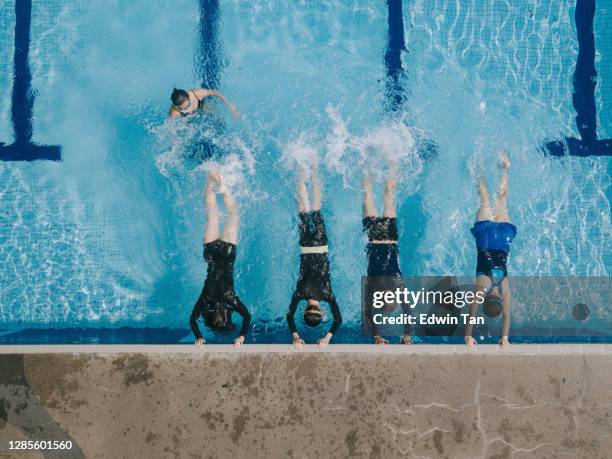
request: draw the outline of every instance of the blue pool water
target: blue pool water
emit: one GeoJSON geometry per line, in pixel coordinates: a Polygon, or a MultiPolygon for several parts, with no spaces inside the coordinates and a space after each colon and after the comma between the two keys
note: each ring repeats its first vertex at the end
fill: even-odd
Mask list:
{"type": "MultiPolygon", "coordinates": [[[[279,342],[289,338],[284,317],[299,267],[294,192],[296,166],[314,153],[321,159],[325,191],[324,209],[329,230],[333,284],[346,322],[336,340],[359,343],[360,279],[366,267],[359,183],[363,168],[382,184],[383,156],[401,161],[398,197],[402,270],[407,275],[471,275],[476,258],[469,230],[478,204],[474,177],[485,173],[494,188],[498,175],[494,152],[505,147],[512,158],[510,214],[520,230],[509,261],[512,274],[527,276],[609,276],[612,268],[611,167],[609,157],[550,157],[541,152],[546,141],[578,136],[572,97],[578,45],[574,16],[576,1],[413,0],[402,3],[403,15],[389,19],[387,5],[379,0],[347,1],[263,1],[161,0],[151,9],[147,1],[33,1],[28,58],[34,98],[32,140],[40,145],[61,145],[62,161],[0,161],[0,330],[0,342],[62,341],[171,342],[192,340],[187,323],[205,274],[201,245],[204,224],[203,193],[205,170],[219,166],[239,199],[242,221],[236,272],[236,289],[254,316],[250,341],[279,342]],[[219,106],[218,119],[211,125],[198,118],[165,123],[172,87],[198,87],[204,82],[215,83],[244,115],[235,121],[219,106]],[[221,157],[201,165],[187,158],[193,143],[212,142],[221,157]],[[406,49],[397,51],[398,30],[404,34],[406,49]]],[[[570,335],[575,340],[612,335],[612,308],[608,303],[593,309],[587,322],[576,324],[566,306],[544,300],[538,306],[513,305],[513,332],[548,329],[552,335],[570,335]]],[[[594,24],[598,82],[595,93],[599,138],[612,138],[612,1],[598,1],[594,24]]],[[[13,0],[0,4],[0,141],[9,144],[15,139],[12,116],[16,13],[13,0]]],[[[214,341],[228,341],[229,337],[210,337],[214,341]]],[[[323,331],[305,334],[312,339],[323,331]]]]}

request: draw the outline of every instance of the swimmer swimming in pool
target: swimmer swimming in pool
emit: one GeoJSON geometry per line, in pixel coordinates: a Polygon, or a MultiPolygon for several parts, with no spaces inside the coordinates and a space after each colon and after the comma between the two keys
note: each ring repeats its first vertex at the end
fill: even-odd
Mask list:
{"type": "Polygon", "coordinates": [[[306,183],[305,170],[300,174],[297,193],[298,223],[300,250],[300,271],[297,285],[291,300],[286,318],[293,338],[293,346],[299,350],[305,344],[298,333],[294,318],[297,307],[301,301],[306,300],[307,304],[304,313],[304,321],[308,326],[315,327],[321,323],[323,318],[323,310],[320,303],[322,301],[329,304],[333,318],[333,324],[327,333],[318,342],[319,347],[325,347],[329,342],[342,323],[342,319],[338,304],[332,290],[328,254],[328,241],[323,217],[321,213],[322,197],[322,188],[316,165],[311,168],[312,194],[312,208],[310,205],[306,183]]]}
{"type": "MultiPolygon", "coordinates": [[[[476,282],[476,292],[484,292],[486,296],[483,305],[484,314],[490,317],[496,317],[503,313],[502,335],[499,342],[500,346],[505,347],[509,345],[508,341],[510,322],[510,315],[511,293],[507,269],[507,260],[511,244],[517,233],[517,227],[511,223],[507,207],[507,202],[509,189],[508,182],[508,174],[510,162],[506,153],[500,152],[501,179],[495,205],[495,213],[491,207],[486,182],[481,178],[479,182],[480,206],[474,226],[471,230],[476,242],[477,253],[476,282]]],[[[470,348],[477,343],[472,336],[472,324],[467,323],[465,330],[465,342],[470,348]]],[[[470,317],[474,317],[478,308],[478,303],[472,302],[469,311],[470,317]]]]}
{"type": "MultiPolygon", "coordinates": [[[[378,329],[372,318],[372,299],[374,291],[393,291],[404,286],[399,261],[398,231],[396,202],[397,174],[397,166],[395,162],[390,161],[383,200],[384,207],[382,217],[379,216],[375,205],[371,179],[368,175],[364,175],[362,183],[363,193],[363,231],[368,235],[368,243],[366,248],[368,261],[366,289],[366,302],[367,306],[365,318],[373,335],[376,344],[387,344],[389,341],[380,336],[378,329]]],[[[412,344],[411,335],[411,325],[406,324],[400,339],[400,344],[412,344]]],[[[394,310],[396,306],[392,304],[391,308],[383,307],[384,311],[394,310]]],[[[405,309],[402,313],[409,314],[410,308],[405,309]]]]}
{"type": "Polygon", "coordinates": [[[240,115],[235,106],[228,101],[222,93],[214,89],[194,88],[187,90],[174,88],[171,97],[171,107],[168,114],[168,118],[187,116],[195,113],[199,110],[209,110],[205,101],[205,97],[217,97],[226,105],[228,109],[235,117],[239,117],[240,115]]]}
{"type": "Polygon", "coordinates": [[[239,216],[237,205],[232,195],[223,182],[220,173],[210,173],[205,194],[207,217],[204,239],[204,257],[208,265],[207,276],[201,293],[193,309],[190,319],[190,326],[196,338],[195,344],[199,349],[205,342],[197,323],[199,316],[203,317],[205,325],[216,332],[224,333],[232,331],[235,327],[231,319],[232,312],[237,311],[242,317],[242,324],[239,334],[234,343],[237,348],[243,343],[247,334],[251,317],[247,308],[241,301],[234,291],[233,270],[236,256],[239,216]],[[215,185],[223,196],[228,215],[221,236],[219,232],[220,220],[216,200],[215,185]]]}

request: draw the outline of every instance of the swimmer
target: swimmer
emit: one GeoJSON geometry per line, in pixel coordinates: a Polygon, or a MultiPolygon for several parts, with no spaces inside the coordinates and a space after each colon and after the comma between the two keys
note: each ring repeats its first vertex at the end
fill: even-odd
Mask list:
{"type": "Polygon", "coordinates": [[[187,91],[180,89],[174,88],[171,97],[171,107],[168,114],[169,119],[181,116],[187,116],[193,114],[199,110],[210,110],[205,101],[205,97],[217,97],[226,105],[228,109],[235,117],[239,117],[240,115],[235,106],[228,101],[222,93],[214,89],[196,88],[192,88],[187,91]]]}
{"type": "Polygon", "coordinates": [[[206,326],[217,332],[223,333],[232,331],[235,327],[231,319],[232,312],[235,311],[242,316],[242,324],[239,334],[234,343],[237,348],[244,342],[248,330],[251,317],[247,308],[241,301],[234,291],[233,270],[236,257],[239,216],[238,209],[233,197],[222,181],[220,173],[210,173],[205,194],[207,217],[204,239],[204,257],[208,265],[207,276],[201,294],[194,307],[190,319],[190,326],[196,338],[195,344],[199,349],[205,342],[197,323],[198,318],[202,316],[206,326]],[[221,236],[219,234],[219,226],[220,220],[216,200],[215,185],[223,196],[224,201],[228,214],[221,236]]]}
{"type": "MultiPolygon", "coordinates": [[[[503,313],[502,336],[499,342],[500,346],[505,347],[509,345],[508,338],[509,334],[511,293],[506,265],[511,243],[517,233],[517,227],[511,223],[507,208],[508,188],[508,174],[510,162],[505,152],[500,152],[501,179],[495,205],[495,213],[491,207],[485,179],[479,179],[480,206],[474,226],[471,230],[476,242],[477,251],[476,284],[475,291],[486,293],[483,309],[486,316],[496,317],[503,313]]],[[[465,342],[468,347],[473,347],[476,343],[472,335],[472,325],[468,323],[465,329],[465,342]]],[[[470,318],[475,316],[479,304],[473,301],[469,310],[470,318]]]]}
{"type": "Polygon", "coordinates": [[[328,253],[328,241],[323,218],[321,213],[322,195],[321,184],[316,165],[311,169],[312,189],[312,209],[310,206],[304,171],[300,174],[297,193],[299,241],[300,245],[300,272],[295,291],[292,298],[286,318],[293,338],[293,346],[299,350],[304,344],[298,333],[294,318],[299,303],[305,299],[308,303],[304,312],[304,322],[311,327],[317,327],[323,320],[323,310],[319,302],[323,301],[329,304],[333,318],[333,324],[325,336],[318,341],[319,347],[325,347],[329,342],[342,323],[342,319],[338,304],[331,288],[328,253]]]}
{"type": "MultiPolygon", "coordinates": [[[[366,248],[368,260],[366,292],[366,299],[368,307],[366,313],[366,319],[371,330],[376,344],[387,344],[389,341],[380,336],[377,328],[372,319],[372,291],[393,290],[404,287],[399,261],[399,252],[396,201],[397,173],[397,166],[396,162],[390,162],[383,199],[384,203],[383,216],[379,217],[374,201],[371,180],[369,176],[365,175],[362,182],[363,194],[363,231],[367,233],[368,243],[366,248]]],[[[411,335],[411,325],[405,324],[403,334],[400,339],[400,344],[412,344],[411,335]]],[[[402,313],[409,314],[411,308],[407,307],[402,313]]]]}

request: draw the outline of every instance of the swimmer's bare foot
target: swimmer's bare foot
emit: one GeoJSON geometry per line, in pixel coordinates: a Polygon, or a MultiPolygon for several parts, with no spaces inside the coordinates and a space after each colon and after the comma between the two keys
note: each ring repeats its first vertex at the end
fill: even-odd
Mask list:
{"type": "Polygon", "coordinates": [[[510,162],[507,153],[503,151],[500,151],[499,154],[500,167],[503,169],[509,169],[510,165],[510,162]]]}
{"type": "Polygon", "coordinates": [[[500,345],[502,349],[508,349],[510,345],[509,341],[507,336],[505,336],[500,339],[499,344],[500,345]]]}
{"type": "Polygon", "coordinates": [[[465,344],[470,348],[474,347],[476,344],[476,342],[474,338],[470,336],[466,336],[465,339],[465,344]]]}
{"type": "Polygon", "coordinates": [[[412,345],[413,343],[411,337],[408,335],[403,335],[400,340],[400,344],[408,345],[412,345]]]}

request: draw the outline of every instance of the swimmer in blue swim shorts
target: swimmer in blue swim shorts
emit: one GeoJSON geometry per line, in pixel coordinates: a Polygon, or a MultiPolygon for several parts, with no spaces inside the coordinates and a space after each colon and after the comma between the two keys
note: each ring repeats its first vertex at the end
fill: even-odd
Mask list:
{"type": "MultiPolygon", "coordinates": [[[[483,304],[484,313],[489,317],[496,317],[503,313],[502,335],[499,342],[500,346],[505,347],[509,344],[508,340],[510,321],[510,314],[511,292],[508,278],[507,261],[511,244],[517,233],[517,227],[511,223],[507,207],[508,189],[508,174],[510,163],[507,154],[501,151],[500,156],[501,178],[495,204],[495,210],[490,206],[489,196],[485,180],[481,178],[479,182],[480,206],[475,223],[471,230],[475,239],[477,252],[476,281],[476,292],[483,292],[485,296],[483,304]]],[[[470,348],[477,343],[472,336],[472,325],[468,323],[465,329],[465,342],[470,348]]],[[[470,317],[474,317],[479,306],[479,302],[473,302],[470,306],[470,317]]]]}

